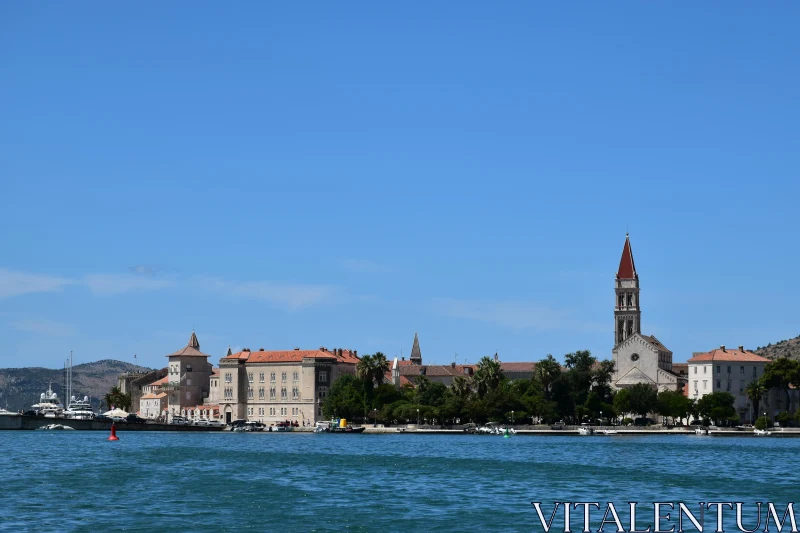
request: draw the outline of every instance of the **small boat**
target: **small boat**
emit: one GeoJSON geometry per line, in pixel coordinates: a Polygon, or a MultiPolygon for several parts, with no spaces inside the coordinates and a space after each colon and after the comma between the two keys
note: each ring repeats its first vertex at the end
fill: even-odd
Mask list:
{"type": "Polygon", "coordinates": [[[365,427],[354,427],[351,425],[347,424],[345,419],[332,419],[326,428],[320,431],[316,429],[323,426],[317,425],[314,432],[341,433],[362,433],[365,431],[365,427]]]}
{"type": "Polygon", "coordinates": [[[0,408],[0,416],[13,416],[21,414],[19,413],[10,411],[4,408],[0,408]]]}
{"type": "Polygon", "coordinates": [[[37,430],[74,430],[74,428],[65,425],[59,424],[50,424],[37,428],[37,430]]]}
{"type": "Polygon", "coordinates": [[[698,435],[709,435],[709,429],[706,427],[699,427],[695,429],[695,434],[698,435]]]}
{"type": "Polygon", "coordinates": [[[584,426],[583,427],[579,427],[578,430],[579,435],[589,436],[594,434],[594,429],[590,427],[584,426]]]}
{"type": "Polygon", "coordinates": [[[771,435],[771,432],[768,430],[763,430],[755,429],[754,432],[755,435],[762,436],[767,436],[771,435]]]}
{"type": "Polygon", "coordinates": [[[616,430],[611,430],[605,429],[607,430],[601,430],[601,433],[605,435],[614,435],[618,434],[618,431],[616,430]]]}

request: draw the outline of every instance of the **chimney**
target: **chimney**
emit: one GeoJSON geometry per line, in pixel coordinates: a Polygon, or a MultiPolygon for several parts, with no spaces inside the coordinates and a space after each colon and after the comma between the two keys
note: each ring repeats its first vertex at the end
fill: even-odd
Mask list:
{"type": "Polygon", "coordinates": [[[402,361],[405,361],[405,357],[403,355],[401,358],[402,361]]]}
{"type": "Polygon", "coordinates": [[[455,368],[456,364],[455,362],[451,362],[451,368],[455,368]]]}
{"type": "Polygon", "coordinates": [[[299,351],[299,347],[295,347],[294,349],[295,351],[299,351]]]}
{"type": "Polygon", "coordinates": [[[743,353],[745,352],[745,351],[744,347],[740,345],[738,348],[739,351],[743,353]]]}
{"type": "Polygon", "coordinates": [[[357,350],[353,350],[353,352],[352,352],[354,357],[357,357],[357,350]]]}
{"type": "Polygon", "coordinates": [[[725,345],[721,345],[720,348],[721,351],[726,352],[726,349],[725,345]]]}
{"type": "Polygon", "coordinates": [[[259,350],[261,352],[265,351],[263,347],[260,347],[259,350]]]}

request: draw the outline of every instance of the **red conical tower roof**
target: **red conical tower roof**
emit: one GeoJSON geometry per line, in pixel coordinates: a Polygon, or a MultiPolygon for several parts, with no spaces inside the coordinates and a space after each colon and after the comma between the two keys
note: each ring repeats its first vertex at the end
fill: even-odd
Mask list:
{"type": "Polygon", "coordinates": [[[636,272],[628,233],[626,235],[626,239],[623,250],[617,275],[617,279],[639,279],[636,272]]]}

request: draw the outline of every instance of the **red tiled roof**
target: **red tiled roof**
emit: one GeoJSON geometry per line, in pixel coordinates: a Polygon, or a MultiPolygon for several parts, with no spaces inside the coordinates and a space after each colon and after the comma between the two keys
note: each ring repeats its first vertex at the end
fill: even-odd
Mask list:
{"type": "Polygon", "coordinates": [[[741,362],[767,363],[771,360],[758,355],[753,352],[745,350],[717,348],[708,352],[702,353],[696,353],[688,361],[688,363],[708,362],[713,361],[741,362]]]}
{"type": "Polygon", "coordinates": [[[632,252],[628,235],[626,233],[626,239],[623,250],[617,275],[617,279],[634,279],[638,278],[635,268],[632,252]]]}
{"type": "Polygon", "coordinates": [[[170,377],[166,376],[162,378],[149,384],[148,386],[159,386],[168,383],[170,377]]]}
{"type": "Polygon", "coordinates": [[[281,351],[243,351],[232,354],[223,358],[223,360],[238,359],[245,359],[247,363],[275,363],[300,362],[306,358],[318,359],[323,358],[332,358],[341,363],[347,363],[356,364],[361,360],[349,350],[342,350],[340,356],[337,350],[330,351],[316,350],[285,350],[281,351]]]}
{"type": "Polygon", "coordinates": [[[500,364],[502,372],[533,372],[536,364],[535,362],[501,362],[500,364]]]}
{"type": "Polygon", "coordinates": [[[143,396],[142,395],[142,399],[157,399],[162,398],[167,396],[167,393],[162,392],[157,394],[153,393],[149,393],[143,396]]]}

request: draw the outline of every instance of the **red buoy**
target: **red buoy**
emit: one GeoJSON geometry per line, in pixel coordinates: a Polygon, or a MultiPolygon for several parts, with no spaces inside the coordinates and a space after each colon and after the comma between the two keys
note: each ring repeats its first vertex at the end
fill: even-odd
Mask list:
{"type": "Polygon", "coordinates": [[[119,439],[116,435],[116,427],[115,423],[112,423],[111,428],[111,434],[109,438],[108,437],[108,441],[118,441],[119,439]]]}

